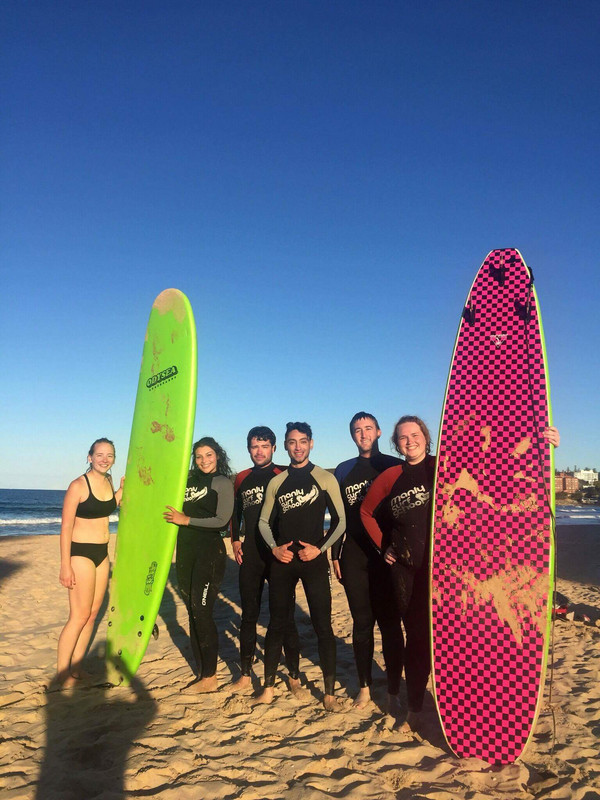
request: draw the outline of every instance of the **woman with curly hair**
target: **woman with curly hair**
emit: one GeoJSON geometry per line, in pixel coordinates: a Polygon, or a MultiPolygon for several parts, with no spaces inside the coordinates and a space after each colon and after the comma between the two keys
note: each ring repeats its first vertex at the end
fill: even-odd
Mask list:
{"type": "Polygon", "coordinates": [[[164,513],[165,521],[178,525],[176,565],[178,585],[189,614],[189,626],[192,649],[197,668],[197,677],[186,687],[200,693],[217,691],[217,675],[218,632],[213,617],[214,606],[225,571],[226,559],[226,548],[223,540],[233,511],[234,495],[228,456],[222,447],[211,437],[204,437],[193,445],[191,464],[182,512],[169,505],[164,513]]]}

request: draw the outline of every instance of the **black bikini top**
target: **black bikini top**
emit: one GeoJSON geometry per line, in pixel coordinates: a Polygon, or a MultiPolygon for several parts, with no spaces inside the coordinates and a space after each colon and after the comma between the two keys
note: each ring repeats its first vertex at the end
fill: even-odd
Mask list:
{"type": "Polygon", "coordinates": [[[89,489],[89,495],[84,501],[79,503],[76,512],[76,517],[87,519],[95,519],[107,517],[117,508],[116,500],[113,488],[113,496],[111,499],[104,501],[97,499],[93,494],[87,474],[83,474],[89,489]]]}

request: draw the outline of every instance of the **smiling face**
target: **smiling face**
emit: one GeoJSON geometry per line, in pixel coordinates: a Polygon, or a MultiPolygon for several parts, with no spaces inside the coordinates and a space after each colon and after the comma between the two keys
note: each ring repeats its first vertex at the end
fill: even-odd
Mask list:
{"type": "Polygon", "coordinates": [[[108,443],[100,442],[95,444],[91,455],[88,455],[88,461],[91,465],[91,469],[104,475],[110,470],[115,461],[115,452],[113,446],[108,443]]]}
{"type": "Polygon", "coordinates": [[[274,452],[276,448],[270,441],[253,437],[250,441],[248,449],[253,464],[258,467],[264,467],[269,465],[272,461],[274,452]]]}
{"type": "Polygon", "coordinates": [[[403,456],[409,464],[417,464],[425,458],[427,450],[427,440],[419,425],[413,422],[407,422],[397,425],[395,439],[396,439],[398,452],[403,456]]]}
{"type": "Polygon", "coordinates": [[[364,457],[369,457],[372,453],[373,449],[381,435],[381,431],[377,426],[374,420],[369,417],[365,417],[356,421],[352,426],[352,437],[359,450],[360,455],[364,457]]]}
{"type": "Polygon", "coordinates": [[[194,452],[194,460],[197,467],[200,471],[206,474],[215,473],[217,470],[218,457],[214,449],[209,446],[198,446],[194,452]]]}
{"type": "Polygon", "coordinates": [[[308,464],[310,453],[313,447],[313,440],[309,438],[307,434],[301,432],[293,428],[287,433],[285,441],[285,448],[288,453],[292,467],[302,467],[308,464]]]}

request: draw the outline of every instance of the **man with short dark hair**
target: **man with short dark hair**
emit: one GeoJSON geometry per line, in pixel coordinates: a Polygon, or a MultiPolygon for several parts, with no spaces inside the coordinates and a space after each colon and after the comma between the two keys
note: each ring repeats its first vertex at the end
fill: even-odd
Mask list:
{"type": "Polygon", "coordinates": [[[374,626],[376,620],[380,629],[388,686],[389,711],[398,711],[398,695],[402,669],[403,639],[399,615],[390,599],[394,594],[389,567],[384,562],[365,530],[360,517],[360,505],[373,479],[385,470],[400,463],[398,458],[380,453],[378,443],[381,433],[377,419],[368,412],[360,411],[350,420],[350,433],[358,449],[358,456],[340,463],[334,473],[339,483],[346,513],[346,531],[344,539],[339,539],[332,549],[334,573],[344,586],[353,620],[353,647],[360,688],[353,706],[363,708],[369,703],[374,647],[374,626]]]}
{"type": "Polygon", "coordinates": [[[290,466],[269,483],[259,521],[259,531],[273,554],[269,587],[270,597],[270,620],[265,643],[265,683],[259,702],[271,703],[274,695],[274,682],[291,605],[294,601],[296,584],[301,580],[307,598],[312,625],[318,637],[319,657],[325,685],[323,704],[327,711],[337,711],[341,709],[334,695],[336,672],[336,645],[331,623],[331,593],[329,579],[329,566],[326,552],[343,533],[345,528],[344,507],[337,482],[331,474],[310,462],[309,457],[313,447],[312,430],[306,422],[290,422],[286,426],[285,447],[290,458],[290,466]],[[331,524],[328,532],[324,534],[324,516],[328,508],[331,515],[331,524]]]}
{"type": "MultiPolygon", "coordinates": [[[[269,573],[272,560],[270,552],[258,531],[258,522],[266,488],[270,480],[285,469],[273,464],[273,456],[276,449],[276,438],[274,432],[266,426],[254,426],[247,435],[247,447],[254,467],[241,471],[236,477],[234,488],[235,495],[231,537],[234,556],[239,566],[239,584],[242,612],[240,631],[240,650],[241,676],[231,687],[233,691],[241,691],[251,686],[251,672],[256,646],[256,631],[265,581],[269,581],[269,573]]],[[[294,692],[299,689],[299,637],[294,621],[294,604],[292,604],[284,641],[285,659],[289,674],[290,689],[294,692]]]]}

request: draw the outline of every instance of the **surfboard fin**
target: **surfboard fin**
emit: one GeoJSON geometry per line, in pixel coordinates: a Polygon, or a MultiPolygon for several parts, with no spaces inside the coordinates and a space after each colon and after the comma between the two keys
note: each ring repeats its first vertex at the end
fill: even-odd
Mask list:
{"type": "Polygon", "coordinates": [[[470,325],[474,325],[476,317],[475,309],[475,305],[465,306],[462,313],[462,318],[470,325]]]}

